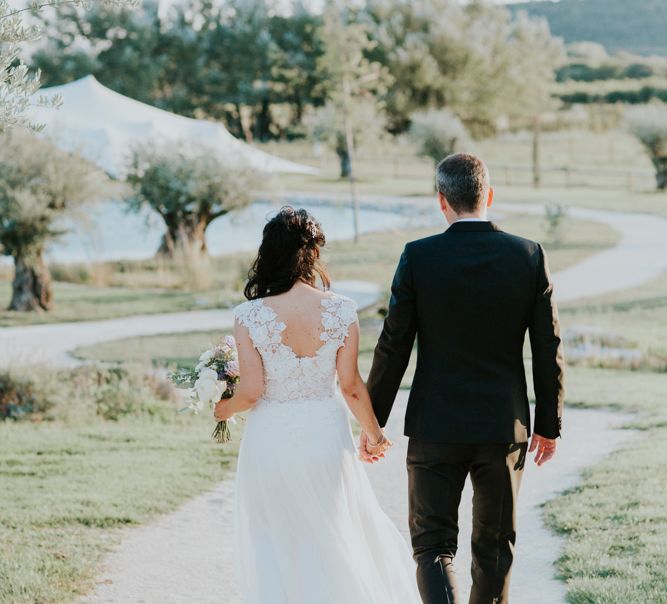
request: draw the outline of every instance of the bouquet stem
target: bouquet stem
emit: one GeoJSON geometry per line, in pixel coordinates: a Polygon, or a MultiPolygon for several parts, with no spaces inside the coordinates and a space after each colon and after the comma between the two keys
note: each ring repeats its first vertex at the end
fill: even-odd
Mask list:
{"type": "Polygon", "coordinates": [[[212,434],[212,438],[218,443],[223,444],[229,442],[231,439],[231,432],[227,421],[219,421],[216,425],[212,434]]]}

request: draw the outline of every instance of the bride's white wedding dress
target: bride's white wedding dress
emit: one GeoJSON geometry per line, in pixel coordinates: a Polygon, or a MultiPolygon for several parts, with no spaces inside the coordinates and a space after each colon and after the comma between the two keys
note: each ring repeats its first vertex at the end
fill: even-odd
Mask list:
{"type": "Polygon", "coordinates": [[[356,452],[346,406],[336,387],[336,357],[356,317],[355,302],[332,293],[322,301],[322,345],[314,356],[300,357],[280,339],[285,326],[270,306],[260,299],[243,303],[234,310],[237,318],[246,328],[263,361],[265,388],[262,398],[248,416],[238,461],[235,514],[236,550],[240,587],[246,604],[418,604],[419,600],[413,564],[407,543],[380,507],[356,452]]]}

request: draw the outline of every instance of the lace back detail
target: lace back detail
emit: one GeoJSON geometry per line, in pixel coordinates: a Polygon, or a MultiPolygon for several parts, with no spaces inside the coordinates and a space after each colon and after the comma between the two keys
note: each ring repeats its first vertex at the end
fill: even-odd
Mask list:
{"type": "Polygon", "coordinates": [[[254,345],[263,359],[265,391],[263,398],[268,401],[287,402],[298,400],[315,400],[335,396],[336,357],[339,348],[343,346],[348,335],[350,326],[356,321],[356,303],[345,297],[333,294],[322,300],[322,310],[321,314],[322,330],[319,338],[324,342],[313,356],[298,357],[291,348],[282,342],[282,332],[286,327],[284,322],[279,321],[275,311],[264,303],[263,299],[252,300],[235,307],[235,318],[247,328],[254,345]]]}

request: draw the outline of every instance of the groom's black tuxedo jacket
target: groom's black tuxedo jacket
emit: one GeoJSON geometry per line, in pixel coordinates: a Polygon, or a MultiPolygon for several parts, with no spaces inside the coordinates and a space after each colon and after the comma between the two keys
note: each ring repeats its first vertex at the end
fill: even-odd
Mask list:
{"type": "Polygon", "coordinates": [[[428,441],[456,443],[496,443],[525,442],[530,434],[530,418],[523,355],[525,335],[528,329],[532,353],[533,378],[536,398],[534,432],[552,439],[560,435],[563,395],[563,360],[557,309],[552,297],[552,284],[543,248],[537,243],[505,233],[491,222],[455,222],[442,234],[409,243],[401,256],[394,279],[388,314],[376,349],[368,385],[375,412],[382,426],[386,423],[417,337],[417,365],[405,419],[405,435],[428,441]]]}

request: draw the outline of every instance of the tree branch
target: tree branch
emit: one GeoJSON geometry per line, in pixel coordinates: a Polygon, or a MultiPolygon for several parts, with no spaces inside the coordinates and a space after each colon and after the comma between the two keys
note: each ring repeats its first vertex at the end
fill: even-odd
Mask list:
{"type": "Polygon", "coordinates": [[[20,9],[15,10],[0,16],[0,20],[11,18],[21,13],[32,11],[38,11],[44,8],[49,7],[54,7],[59,6],[65,4],[79,4],[81,0],[52,0],[52,1],[30,6],[20,9]]]}

